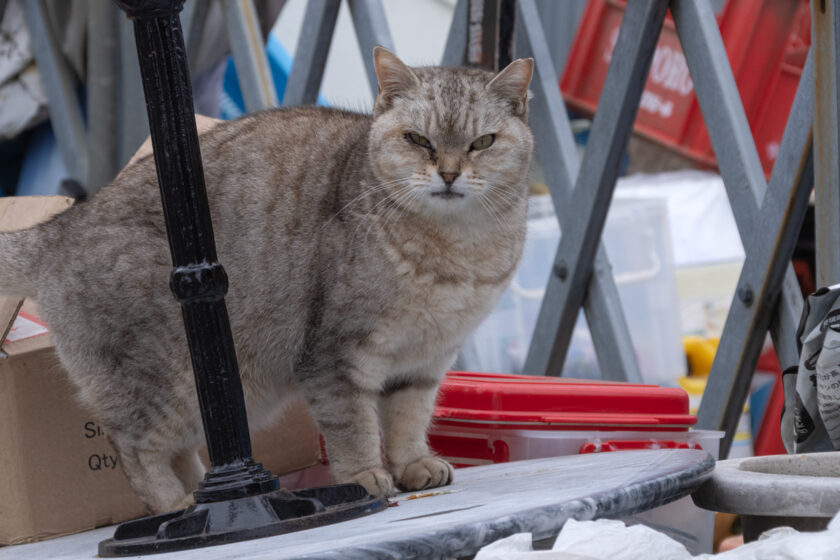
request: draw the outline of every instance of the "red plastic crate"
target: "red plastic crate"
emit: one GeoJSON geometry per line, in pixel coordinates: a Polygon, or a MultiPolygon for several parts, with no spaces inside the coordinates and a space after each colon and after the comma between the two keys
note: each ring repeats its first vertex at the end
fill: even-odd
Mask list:
{"type": "Polygon", "coordinates": [[[559,379],[547,377],[460,372],[449,372],[440,388],[434,414],[435,426],[506,428],[515,427],[550,431],[578,429],[660,431],[685,431],[696,422],[696,418],[688,412],[688,396],[682,389],[640,384],[559,379]]]}
{"type": "MultiPolygon", "coordinates": [[[[718,17],[722,37],[764,170],[768,175],[772,169],[810,42],[809,4],[807,0],[728,0],[718,17]]],[[[675,150],[702,165],[715,166],[716,162],[673,21],[669,14],[666,18],[655,53],[635,124],[637,132],[675,150]]],[[[626,5],[626,0],[590,0],[578,30],[560,86],[568,105],[575,110],[590,114],[595,112],[626,5]]]]}
{"type": "Polygon", "coordinates": [[[433,424],[428,436],[431,448],[458,467],[560,455],[645,448],[705,448],[716,454],[718,432],[688,431],[696,422],[696,417],[690,414],[687,394],[681,389],[638,384],[482,373],[450,372],[442,383],[435,408],[433,424]]]}

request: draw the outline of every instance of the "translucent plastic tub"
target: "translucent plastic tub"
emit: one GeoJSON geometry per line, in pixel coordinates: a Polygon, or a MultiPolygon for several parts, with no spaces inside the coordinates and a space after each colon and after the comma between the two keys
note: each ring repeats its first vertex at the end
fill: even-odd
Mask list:
{"type": "MultiPolygon", "coordinates": [[[[660,199],[617,199],[612,204],[604,230],[603,241],[610,259],[622,306],[644,382],[675,387],[678,379],[686,373],[681,337],[679,309],[666,202],[660,199]]],[[[522,260],[510,285],[491,314],[478,328],[465,345],[459,364],[460,369],[501,373],[523,373],[522,368],[534,329],[560,236],[560,229],[548,196],[533,196],[530,201],[527,237],[522,260]]],[[[564,377],[599,380],[601,373],[590,334],[582,312],[573,333],[563,373],[564,377]]]]}

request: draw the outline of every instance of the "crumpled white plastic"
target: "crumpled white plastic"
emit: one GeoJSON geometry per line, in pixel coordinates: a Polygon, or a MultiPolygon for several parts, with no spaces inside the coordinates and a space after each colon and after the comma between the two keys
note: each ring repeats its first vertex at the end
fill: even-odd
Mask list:
{"type": "Polygon", "coordinates": [[[723,553],[692,556],[683,545],[663,534],[642,525],[626,526],[623,522],[613,520],[579,521],[571,520],[567,521],[550,551],[533,551],[531,533],[521,533],[502,539],[482,548],[474,560],[707,560],[835,560],[840,558],[840,512],[832,519],[826,531],[802,533],[788,527],[780,527],[766,532],[758,540],[723,553]]]}

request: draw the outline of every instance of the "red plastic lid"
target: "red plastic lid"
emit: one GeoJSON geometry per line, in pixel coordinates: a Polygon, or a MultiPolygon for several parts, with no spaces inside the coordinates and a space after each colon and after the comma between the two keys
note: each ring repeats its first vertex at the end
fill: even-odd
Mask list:
{"type": "Polygon", "coordinates": [[[696,417],[688,413],[688,397],[683,389],[625,383],[575,380],[545,377],[459,372],[449,372],[439,391],[435,415],[435,425],[487,427],[510,429],[582,430],[657,430],[684,431],[697,422],[696,417]]]}

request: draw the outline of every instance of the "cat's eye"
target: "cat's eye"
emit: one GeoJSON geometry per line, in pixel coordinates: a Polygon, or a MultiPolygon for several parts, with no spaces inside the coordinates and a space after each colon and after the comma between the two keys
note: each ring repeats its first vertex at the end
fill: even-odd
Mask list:
{"type": "Polygon", "coordinates": [[[404,136],[413,143],[428,149],[432,148],[430,141],[425,137],[416,133],[410,132],[404,136]]]}
{"type": "Polygon", "coordinates": [[[495,138],[495,134],[488,134],[480,137],[473,142],[470,146],[470,151],[477,150],[483,150],[490,147],[494,142],[495,138]]]}

